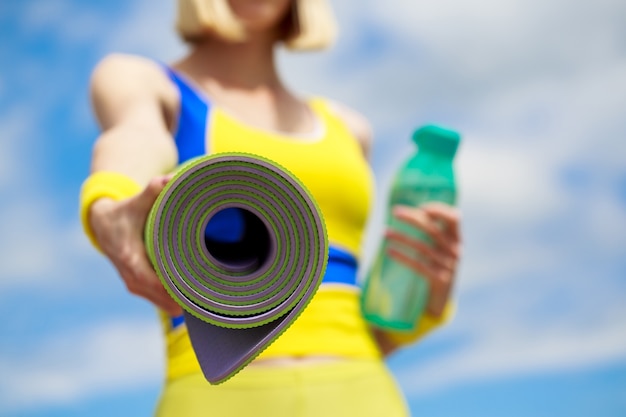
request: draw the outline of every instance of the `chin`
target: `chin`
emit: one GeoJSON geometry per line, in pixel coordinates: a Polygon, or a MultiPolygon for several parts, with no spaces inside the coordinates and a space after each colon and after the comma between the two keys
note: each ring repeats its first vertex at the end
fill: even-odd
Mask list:
{"type": "Polygon", "coordinates": [[[293,0],[229,0],[230,6],[233,12],[245,27],[249,31],[253,32],[271,29],[277,26],[282,21],[289,10],[293,0]]]}

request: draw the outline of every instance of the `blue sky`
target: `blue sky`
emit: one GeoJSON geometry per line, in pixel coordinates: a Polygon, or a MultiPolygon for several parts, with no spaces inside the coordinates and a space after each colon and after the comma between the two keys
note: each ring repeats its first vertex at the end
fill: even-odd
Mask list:
{"type": "MultiPolygon", "coordinates": [[[[438,2],[339,0],[333,2],[343,32],[336,48],[322,54],[280,55],[280,66],[291,87],[304,94],[323,94],[355,107],[370,119],[377,135],[372,160],[382,197],[394,169],[410,150],[409,135],[416,126],[433,122],[453,127],[464,135],[457,163],[463,213],[464,255],[455,292],[459,307],[455,321],[425,341],[394,356],[388,361],[417,416],[626,416],[626,117],[626,3],[620,0],[442,0],[438,2]]],[[[89,108],[87,86],[90,70],[101,57],[113,51],[137,53],[167,62],[185,52],[172,29],[173,1],[136,0],[128,1],[29,0],[0,3],[0,315],[0,416],[60,416],[149,415],[158,394],[162,368],[162,343],[152,307],[128,295],[108,264],[86,243],[76,216],[78,189],[87,172],[91,146],[98,132],[89,108]]],[[[364,253],[371,258],[383,213],[384,198],[379,198],[364,253]]]]}

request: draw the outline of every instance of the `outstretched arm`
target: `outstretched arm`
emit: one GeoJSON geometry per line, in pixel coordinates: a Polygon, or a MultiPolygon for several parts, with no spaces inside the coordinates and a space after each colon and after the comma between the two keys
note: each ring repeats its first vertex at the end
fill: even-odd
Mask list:
{"type": "Polygon", "coordinates": [[[170,131],[173,127],[178,101],[177,92],[169,82],[163,71],[152,62],[138,57],[119,55],[111,55],[103,60],[93,72],[91,83],[91,94],[94,111],[102,131],[94,146],[92,161],[92,172],[103,171],[114,171],[127,175],[144,187],[156,175],[171,171],[176,166],[177,152],[170,131]]]}
{"type": "Polygon", "coordinates": [[[172,315],[180,314],[180,308],[166,293],[148,260],[143,241],[143,231],[148,213],[157,196],[168,180],[165,174],[176,168],[177,152],[170,133],[178,104],[177,93],[161,69],[150,61],[132,56],[113,55],[104,59],[95,69],[92,77],[91,92],[94,111],[102,129],[102,133],[94,145],[91,168],[92,174],[83,187],[82,203],[83,221],[86,230],[94,243],[112,262],[131,293],[143,297],[172,315]],[[101,196],[93,190],[111,187],[114,192],[101,196]]]}

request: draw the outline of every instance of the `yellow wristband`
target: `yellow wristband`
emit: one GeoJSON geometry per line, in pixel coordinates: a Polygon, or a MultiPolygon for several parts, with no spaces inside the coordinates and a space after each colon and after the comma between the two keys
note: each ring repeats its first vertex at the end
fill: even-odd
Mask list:
{"type": "Polygon", "coordinates": [[[141,190],[141,186],[133,179],[123,174],[115,172],[99,171],[89,176],[82,185],[80,195],[80,216],[84,231],[92,244],[95,248],[101,251],[91,227],[89,220],[89,210],[91,205],[97,200],[101,198],[110,198],[116,201],[124,200],[138,194],[141,190]]]}
{"type": "Polygon", "coordinates": [[[421,317],[415,329],[409,332],[393,331],[385,330],[385,334],[388,340],[398,346],[404,346],[412,343],[422,338],[436,328],[441,326],[451,321],[454,316],[456,309],[455,303],[449,301],[440,317],[436,317],[426,314],[421,317]]]}

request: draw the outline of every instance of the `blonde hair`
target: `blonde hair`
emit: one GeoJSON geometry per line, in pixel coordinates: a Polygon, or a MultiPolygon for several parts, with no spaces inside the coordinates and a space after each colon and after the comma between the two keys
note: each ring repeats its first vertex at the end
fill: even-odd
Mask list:
{"type": "MultiPolygon", "coordinates": [[[[193,43],[199,41],[208,36],[215,35],[234,42],[245,40],[245,32],[243,26],[234,14],[228,4],[228,0],[178,0],[178,12],[176,24],[176,28],[179,34],[185,41],[193,43]]],[[[322,49],[333,44],[337,34],[337,26],[330,6],[326,0],[292,0],[292,5],[283,22],[283,35],[281,39],[289,49],[298,50],[322,49]]]]}

